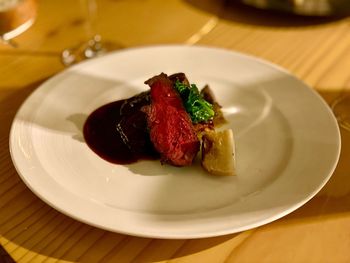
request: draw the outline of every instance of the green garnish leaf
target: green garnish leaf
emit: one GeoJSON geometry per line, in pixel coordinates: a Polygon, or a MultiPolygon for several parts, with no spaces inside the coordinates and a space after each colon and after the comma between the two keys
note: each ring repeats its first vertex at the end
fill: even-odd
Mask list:
{"type": "Polygon", "coordinates": [[[175,89],[177,90],[181,97],[186,110],[189,114],[191,118],[193,123],[206,122],[214,118],[215,112],[213,108],[213,105],[206,101],[201,95],[196,85],[192,84],[188,86],[176,79],[175,85],[175,89]]]}

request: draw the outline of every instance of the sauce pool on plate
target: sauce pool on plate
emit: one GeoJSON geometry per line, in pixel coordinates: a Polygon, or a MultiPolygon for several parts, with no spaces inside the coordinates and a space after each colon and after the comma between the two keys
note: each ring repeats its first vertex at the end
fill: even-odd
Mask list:
{"type": "Polygon", "coordinates": [[[128,164],[133,163],[139,160],[159,159],[159,155],[155,150],[150,140],[147,126],[146,113],[141,109],[149,104],[149,92],[143,92],[131,98],[112,102],[102,106],[89,115],[84,125],[83,132],[86,143],[94,152],[102,158],[110,162],[118,164],[128,164]]]}

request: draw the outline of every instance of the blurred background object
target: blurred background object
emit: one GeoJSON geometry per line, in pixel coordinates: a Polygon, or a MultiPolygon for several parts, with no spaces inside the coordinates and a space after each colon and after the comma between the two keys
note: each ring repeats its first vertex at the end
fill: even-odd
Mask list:
{"type": "Polygon", "coordinates": [[[350,0],[239,0],[248,5],[263,9],[269,9],[273,10],[289,12],[294,13],[299,15],[318,16],[341,15],[345,15],[350,13],[350,0]]]}
{"type": "Polygon", "coordinates": [[[348,131],[350,131],[350,95],[345,93],[346,94],[341,95],[337,98],[335,100],[332,104],[331,107],[338,121],[339,125],[343,128],[348,131]]]}
{"type": "Polygon", "coordinates": [[[32,25],[34,21],[36,16],[37,8],[36,0],[0,0],[0,38],[3,42],[10,43],[10,40],[19,35],[28,29],[32,25]]]}

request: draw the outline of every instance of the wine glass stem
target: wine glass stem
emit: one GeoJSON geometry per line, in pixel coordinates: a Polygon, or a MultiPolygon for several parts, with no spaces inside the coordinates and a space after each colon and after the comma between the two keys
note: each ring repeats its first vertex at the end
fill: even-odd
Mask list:
{"type": "Polygon", "coordinates": [[[62,53],[61,58],[62,63],[66,66],[68,66],[77,62],[80,60],[95,57],[103,53],[105,50],[101,41],[101,36],[95,33],[95,29],[97,9],[97,4],[95,0],[81,0],[81,6],[83,6],[86,14],[86,18],[85,29],[88,39],[86,42],[81,43],[74,47],[65,49],[62,53]]]}
{"type": "Polygon", "coordinates": [[[85,7],[87,20],[86,25],[86,32],[90,39],[93,39],[96,30],[95,29],[96,22],[97,6],[96,0],[80,0],[84,2],[83,3],[82,5],[85,7]]]}

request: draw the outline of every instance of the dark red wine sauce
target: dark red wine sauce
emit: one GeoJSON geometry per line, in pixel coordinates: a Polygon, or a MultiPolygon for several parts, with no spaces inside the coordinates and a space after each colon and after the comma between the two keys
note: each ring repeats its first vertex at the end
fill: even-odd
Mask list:
{"type": "Polygon", "coordinates": [[[160,157],[154,149],[149,137],[147,126],[146,114],[140,109],[147,104],[147,97],[140,99],[142,94],[129,99],[116,101],[105,105],[97,109],[89,115],[84,125],[83,132],[86,143],[94,152],[102,158],[110,162],[118,164],[129,164],[142,159],[156,159],[160,157]]]}

